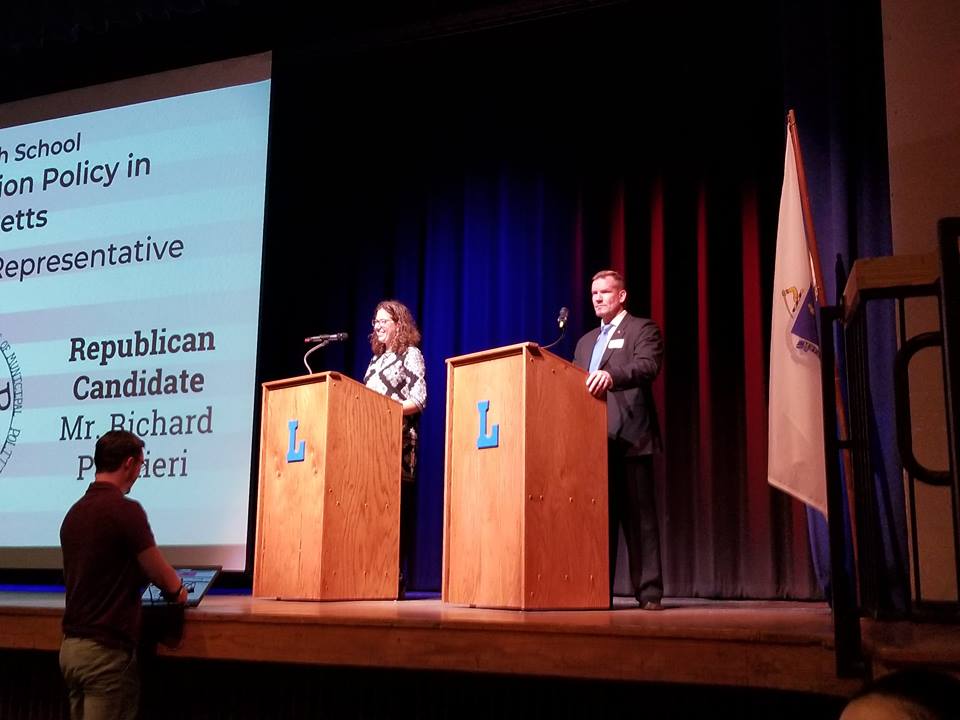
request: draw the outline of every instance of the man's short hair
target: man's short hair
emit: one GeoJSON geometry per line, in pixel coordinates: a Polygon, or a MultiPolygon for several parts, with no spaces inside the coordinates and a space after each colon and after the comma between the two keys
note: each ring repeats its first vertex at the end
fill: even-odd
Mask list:
{"type": "Polygon", "coordinates": [[[139,458],[143,452],[144,442],[140,437],[126,430],[112,430],[100,437],[96,444],[94,457],[95,473],[117,471],[128,457],[139,458]]]}
{"type": "Polygon", "coordinates": [[[623,275],[617,271],[608,269],[606,270],[602,270],[596,273],[591,279],[591,283],[599,279],[608,278],[612,278],[618,286],[618,289],[625,289],[625,281],[623,275]]]}

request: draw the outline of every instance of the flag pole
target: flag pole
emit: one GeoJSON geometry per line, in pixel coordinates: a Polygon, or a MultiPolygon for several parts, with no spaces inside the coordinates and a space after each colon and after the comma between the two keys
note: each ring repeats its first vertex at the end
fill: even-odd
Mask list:
{"type": "MultiPolygon", "coordinates": [[[[810,255],[816,296],[821,306],[826,304],[822,279],[823,275],[814,226],[804,166],[801,152],[795,110],[789,109],[787,117],[787,122],[796,162],[801,203],[808,250],[810,255]]],[[[854,574],[857,575],[858,558],[857,530],[854,495],[852,460],[849,447],[841,447],[841,454],[844,470],[845,488],[850,516],[852,544],[854,559],[854,574]]],[[[838,365],[834,363],[834,383],[837,402],[836,412],[841,445],[846,445],[849,440],[849,429],[845,402],[842,392],[838,365]]],[[[858,598],[859,600],[859,583],[855,583],[858,598]]]]}
{"type": "Polygon", "coordinates": [[[822,280],[822,271],[816,238],[803,160],[800,148],[795,111],[791,108],[788,112],[787,121],[794,152],[795,161],[797,167],[798,179],[807,246],[811,259],[816,296],[819,303],[824,304],[824,292],[822,280]]]}

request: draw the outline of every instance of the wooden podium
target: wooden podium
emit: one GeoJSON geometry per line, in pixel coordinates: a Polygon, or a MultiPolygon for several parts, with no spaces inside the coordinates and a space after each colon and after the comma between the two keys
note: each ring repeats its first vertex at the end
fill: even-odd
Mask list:
{"type": "Polygon", "coordinates": [[[444,536],[442,601],[496,609],[609,608],[606,405],[585,391],[586,372],[529,342],[448,359],[444,536]]]}
{"type": "Polygon", "coordinates": [[[253,587],[254,596],[298,600],[397,599],[399,565],[399,511],[401,475],[402,405],[338,373],[328,372],[263,383],[259,493],[253,587]]]}

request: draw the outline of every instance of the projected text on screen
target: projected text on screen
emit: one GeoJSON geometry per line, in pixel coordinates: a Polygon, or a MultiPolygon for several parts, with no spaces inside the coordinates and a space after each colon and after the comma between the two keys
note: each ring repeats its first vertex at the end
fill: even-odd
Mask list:
{"type": "Polygon", "coordinates": [[[111,429],[128,429],[146,440],[145,464],[133,494],[148,510],[155,536],[162,545],[201,549],[189,559],[243,569],[245,558],[260,292],[270,80],[263,80],[0,129],[0,548],[57,548],[62,516],[94,478],[93,451],[97,437],[111,429]]]}

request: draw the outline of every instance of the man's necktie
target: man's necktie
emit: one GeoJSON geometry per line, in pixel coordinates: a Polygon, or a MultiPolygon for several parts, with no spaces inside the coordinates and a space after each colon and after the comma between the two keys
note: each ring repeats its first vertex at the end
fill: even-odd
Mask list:
{"type": "Polygon", "coordinates": [[[610,332],[613,327],[612,323],[602,324],[591,358],[589,368],[590,372],[595,371],[598,367],[604,352],[607,346],[608,339],[610,332]]]}

